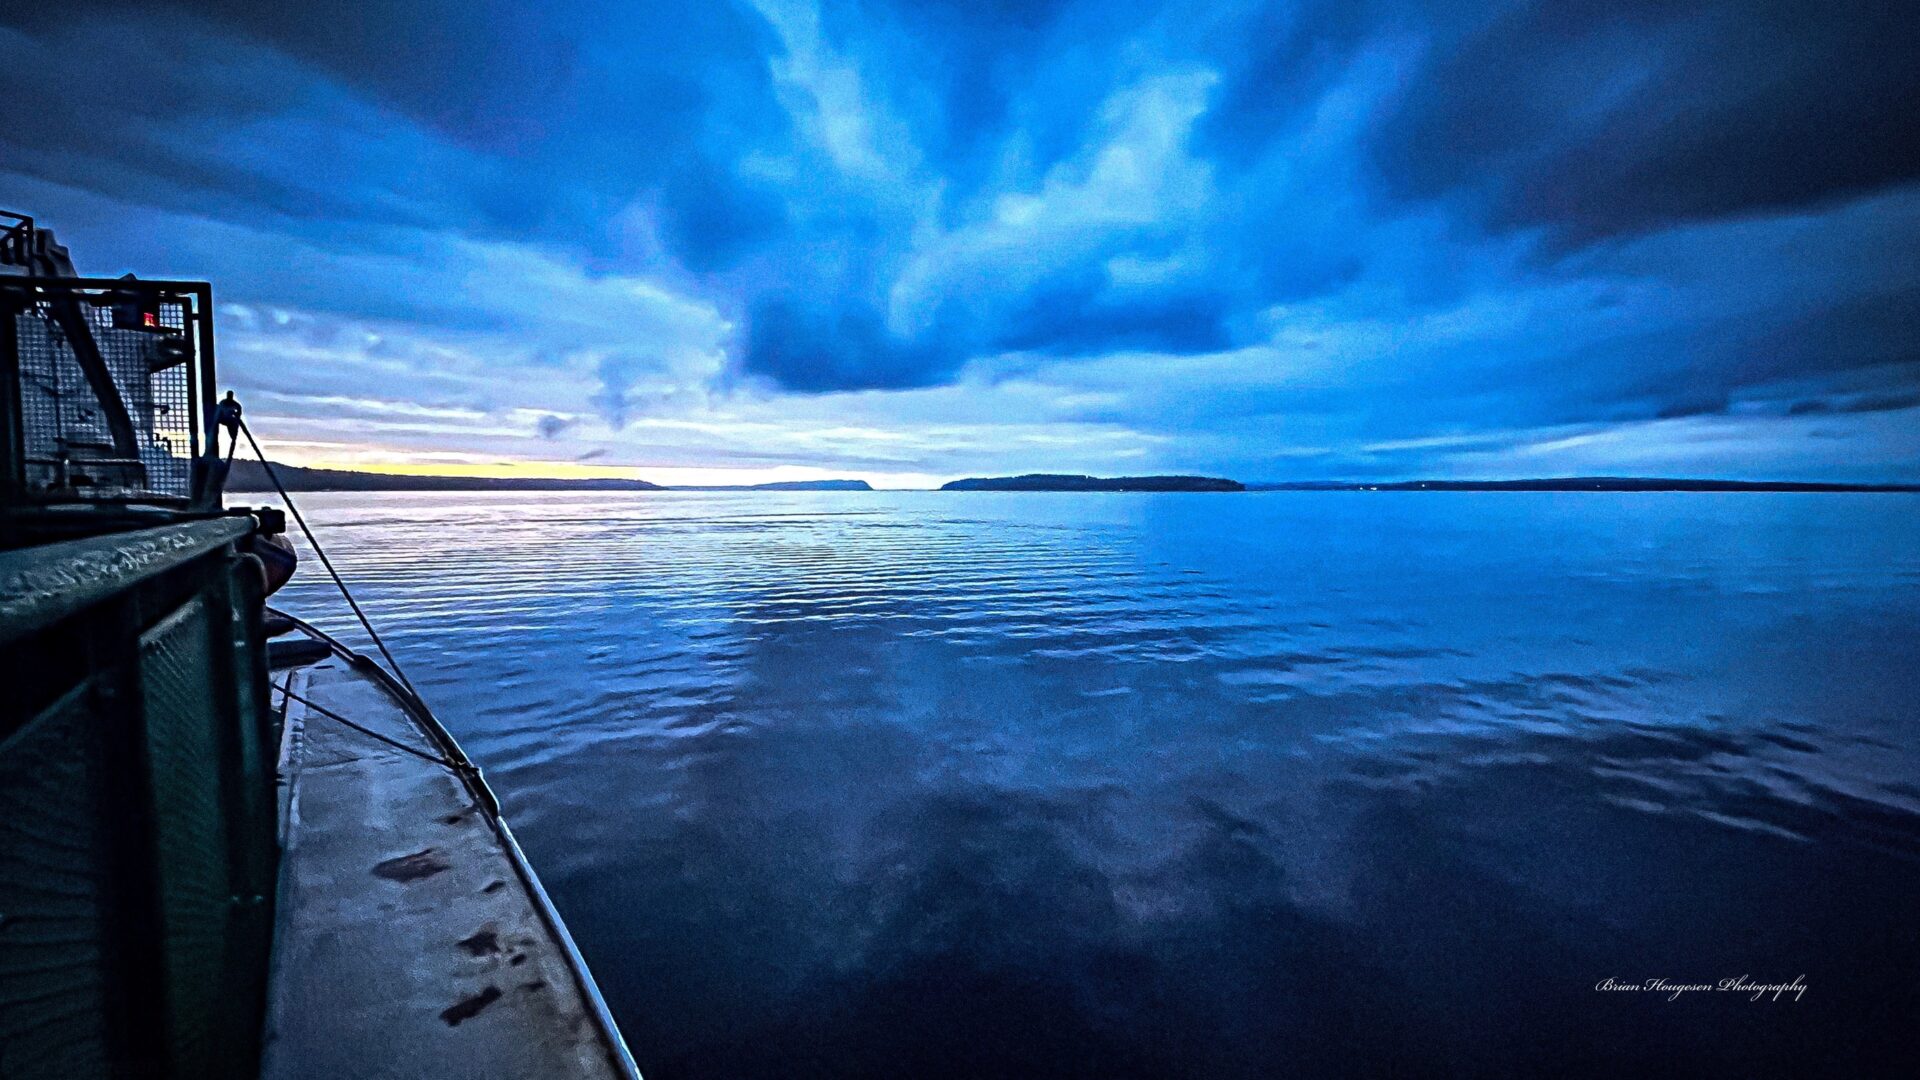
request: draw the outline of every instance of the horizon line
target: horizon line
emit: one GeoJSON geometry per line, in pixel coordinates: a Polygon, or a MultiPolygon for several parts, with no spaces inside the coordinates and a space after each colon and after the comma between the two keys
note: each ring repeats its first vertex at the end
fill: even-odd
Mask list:
{"type": "MultiPolygon", "coordinates": [[[[1198,472],[1156,472],[1106,475],[1068,472],[1015,472],[984,474],[956,474],[931,486],[887,487],[872,484],[870,476],[844,475],[790,476],[732,483],[675,483],[652,480],[643,474],[650,466],[578,465],[559,473],[531,472],[527,461],[495,466],[446,463],[418,464],[396,463],[370,467],[354,465],[299,465],[271,460],[273,468],[432,480],[497,480],[517,482],[550,481],[570,486],[596,482],[636,482],[667,490],[747,488],[770,484],[863,482],[875,490],[938,491],[942,484],[964,480],[1034,476],[1091,477],[1102,480],[1179,476],[1230,479],[1249,488],[1285,489],[1395,487],[1474,484],[1494,485],[1589,483],[1682,485],[1797,486],[1920,492],[1920,480],[1854,480],[1643,475],[1606,473],[1524,476],[1426,476],[1242,480],[1198,472]]],[[[729,471],[719,467],[661,466],[656,472],[729,471]]],[[[258,465],[256,460],[243,459],[235,464],[258,465]]],[[[816,467],[775,465],[776,469],[816,467]]]]}

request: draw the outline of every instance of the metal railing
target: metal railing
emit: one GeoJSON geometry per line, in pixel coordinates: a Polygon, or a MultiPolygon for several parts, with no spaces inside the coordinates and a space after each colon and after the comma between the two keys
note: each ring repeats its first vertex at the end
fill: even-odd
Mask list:
{"type": "Polygon", "coordinates": [[[215,500],[214,375],[211,291],[207,283],[119,279],[0,276],[0,504],[14,510],[57,505],[161,506],[172,509],[207,509],[215,500]]]}
{"type": "Polygon", "coordinates": [[[0,1077],[154,1076],[227,1078],[255,1075],[269,959],[277,863],[275,777],[278,721],[270,708],[261,620],[263,580],[258,562],[235,547],[255,531],[253,518],[232,515],[0,552],[0,921],[0,1077]]]}
{"type": "Polygon", "coordinates": [[[33,220],[30,216],[0,210],[0,266],[28,267],[35,248],[36,231],[33,220]]]}

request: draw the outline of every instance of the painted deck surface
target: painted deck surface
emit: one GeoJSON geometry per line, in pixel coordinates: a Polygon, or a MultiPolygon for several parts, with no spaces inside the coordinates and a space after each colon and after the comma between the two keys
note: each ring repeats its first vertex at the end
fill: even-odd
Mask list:
{"type": "MultiPolygon", "coordinates": [[[[320,1077],[598,1078],[623,1076],[595,1024],[561,946],[540,914],[481,806],[454,772],[371,738],[295,701],[288,706],[286,832],[262,1075],[267,1080],[320,1077]]],[[[437,758],[435,742],[375,683],[334,658],[275,678],[315,704],[437,758]]]]}

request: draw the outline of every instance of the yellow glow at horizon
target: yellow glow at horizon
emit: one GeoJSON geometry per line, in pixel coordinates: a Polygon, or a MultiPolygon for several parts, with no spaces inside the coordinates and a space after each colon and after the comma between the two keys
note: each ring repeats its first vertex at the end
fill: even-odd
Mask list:
{"type": "Polygon", "coordinates": [[[634,479],[669,486],[721,486],[832,479],[863,479],[876,488],[935,488],[946,479],[918,473],[879,473],[789,465],[751,469],[729,468],[619,466],[575,462],[515,461],[376,460],[360,455],[347,459],[288,454],[287,464],[315,468],[397,475],[529,479],[634,479]]]}

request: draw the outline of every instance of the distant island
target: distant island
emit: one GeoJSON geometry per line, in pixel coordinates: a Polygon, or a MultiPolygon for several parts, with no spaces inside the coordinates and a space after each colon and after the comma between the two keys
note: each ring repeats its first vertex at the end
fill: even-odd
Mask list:
{"type": "MultiPolygon", "coordinates": [[[[288,491],[528,491],[537,490],[652,491],[667,490],[660,485],[637,479],[603,478],[555,478],[517,477],[511,478],[391,474],[345,470],[308,468],[275,463],[274,470],[288,491]]],[[[273,485],[260,462],[235,458],[225,487],[230,491],[273,491],[273,485]]]]}
{"type": "MultiPolygon", "coordinates": [[[[751,485],[669,487],[642,480],[615,478],[553,478],[525,477],[505,478],[393,474],[347,470],[310,468],[274,463],[275,471],[288,491],[656,491],[679,490],[710,491],[872,491],[867,481],[843,479],[773,482],[751,485]]],[[[235,458],[225,488],[238,492],[273,491],[273,486],[260,462],[235,458]]]]}
{"type": "Polygon", "coordinates": [[[872,491],[870,484],[862,480],[838,479],[771,482],[751,485],[702,485],[698,486],[676,485],[669,490],[706,491],[872,491]]]}
{"type": "Polygon", "coordinates": [[[1230,479],[1196,476],[1150,476],[1103,478],[1081,475],[1051,474],[1027,474],[1013,477],[971,478],[948,482],[939,489],[945,491],[1069,491],[1092,492],[1236,492],[1246,490],[1244,484],[1230,479]]]}
{"type": "MultiPolygon", "coordinates": [[[[1017,476],[960,479],[941,486],[942,491],[1178,492],[1373,491],[1800,492],[1920,492],[1920,483],[1872,484],[1787,481],[1744,481],[1632,477],[1572,477],[1499,480],[1426,480],[1380,481],[1334,480],[1241,483],[1230,479],[1184,475],[1105,478],[1070,474],[1026,474],[1017,476]]],[[[867,480],[837,479],[770,482],[750,485],[694,485],[670,487],[638,479],[602,478],[481,477],[392,474],[351,470],[309,468],[275,463],[275,470],[289,491],[873,491],[867,480]]],[[[257,492],[274,490],[259,462],[235,459],[226,486],[232,492],[257,492]]]]}
{"type": "Polygon", "coordinates": [[[1920,492],[1920,484],[1862,484],[1786,481],[1733,481],[1725,480],[1625,477],[1568,477],[1498,480],[1327,481],[1265,482],[1247,484],[1251,491],[1499,491],[1682,492],[1920,492]]]}

